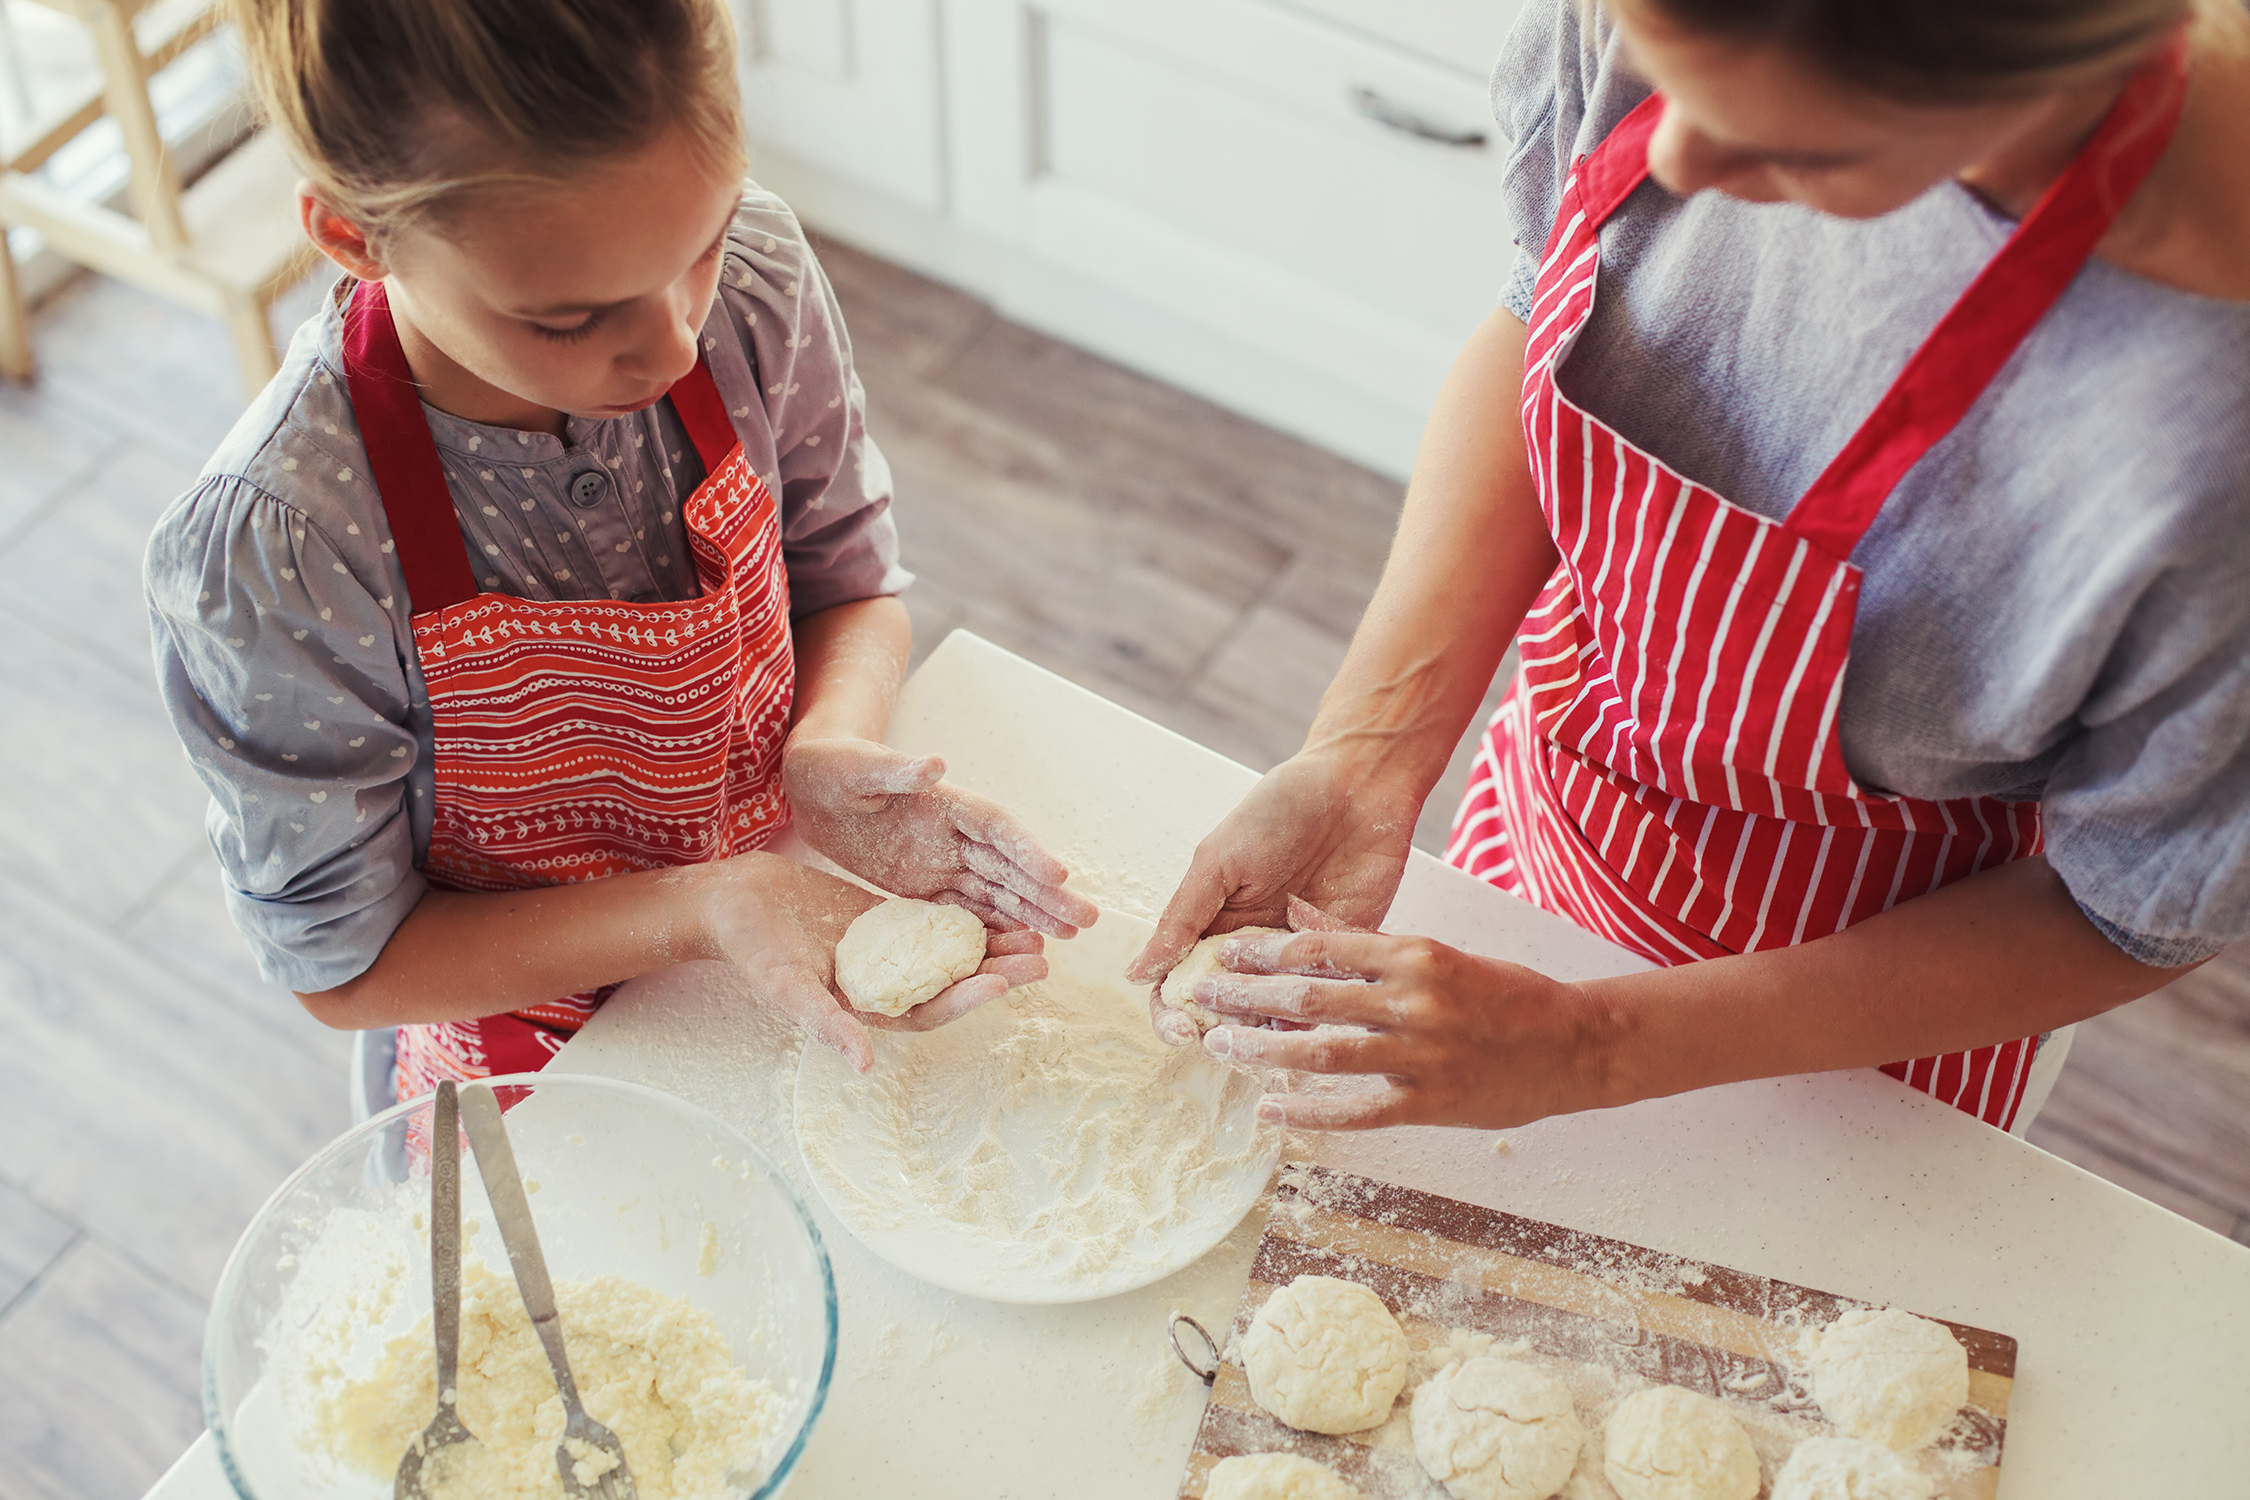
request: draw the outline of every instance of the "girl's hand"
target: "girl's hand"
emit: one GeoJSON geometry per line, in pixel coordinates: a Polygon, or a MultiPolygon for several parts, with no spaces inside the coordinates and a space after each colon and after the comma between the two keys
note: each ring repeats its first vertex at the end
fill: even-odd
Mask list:
{"type": "Polygon", "coordinates": [[[871,740],[841,737],[806,740],[793,736],[784,752],[784,786],[809,842],[855,874],[898,895],[957,903],[999,929],[1027,927],[1067,940],[1095,920],[1099,910],[1086,898],[1062,887],[1069,874],[1001,805],[943,782],[945,763],[937,756],[910,757],[871,740]]]}
{"type": "Polygon", "coordinates": [[[1288,926],[1288,897],[1299,896],[1345,925],[1372,928],[1380,924],[1402,879],[1421,796],[1388,789],[1349,770],[1338,755],[1308,749],[1270,771],[1198,846],[1189,870],[1158,923],[1153,937],[1126,973],[1135,982],[1159,981],[1203,934],[1246,926],[1288,926]]]}
{"type": "Polygon", "coordinates": [[[1229,972],[1207,977],[1197,985],[1196,999],[1247,1024],[1215,1027],[1203,1040],[1210,1053],[1243,1067],[1287,1069],[1326,1075],[1379,1075],[1381,1086],[1356,1092],[1267,1095],[1258,1106],[1261,1119],[1293,1128],[1346,1130],[1418,1123],[1497,1128],[1613,1103],[1609,1079],[1620,1030],[1615,1017],[1580,990],[1517,965],[1474,957],[1425,938],[1324,932],[1238,939],[1220,950],[1229,972]],[[1266,1019],[1315,1029],[1261,1030],[1266,1019]]]}
{"type": "Polygon", "coordinates": [[[833,990],[834,948],[854,919],[884,899],[846,881],[775,855],[750,855],[710,867],[719,875],[705,901],[702,921],[716,955],[732,963],[744,977],[755,1000],[788,1011],[817,1039],[838,1051],[856,1070],[865,1071],[874,1059],[867,1027],[924,1032],[953,1021],[1011,989],[1046,977],[1042,937],[1034,931],[988,932],[987,959],[977,972],[894,1019],[849,1008],[833,990]]]}

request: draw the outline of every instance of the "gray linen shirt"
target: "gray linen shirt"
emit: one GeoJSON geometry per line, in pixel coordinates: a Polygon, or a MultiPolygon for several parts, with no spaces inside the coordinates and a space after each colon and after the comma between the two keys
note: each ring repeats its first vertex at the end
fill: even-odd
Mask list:
{"type": "MultiPolygon", "coordinates": [[[[304,993],[333,988],[367,969],[419,898],[431,824],[431,716],[408,621],[413,613],[341,373],[341,305],[332,301],[297,332],[281,372],[252,403],[191,489],[161,517],[146,552],[145,579],[161,695],[211,799],[207,828],[228,882],[230,911],[269,980],[304,993]]],[[[777,197],[749,186],[728,236],[718,294],[704,327],[704,354],[747,455],[780,502],[793,617],[903,588],[885,460],[864,432],[864,405],[839,308],[796,219],[777,197]]],[[[679,600],[697,591],[680,505],[705,472],[669,402],[625,417],[569,423],[568,439],[472,423],[424,406],[469,554],[484,588],[531,599],[679,600]]]]}
{"type": "MultiPolygon", "coordinates": [[[[1908,474],[1853,554],[1865,577],[1840,710],[1844,759],[1861,785],[1929,799],[1988,796],[2041,801],[2049,859],[2089,918],[2127,954],[2154,965],[2193,963],[2250,931],[2250,304],[2193,296],[2090,261],[1960,425],[1908,474]]],[[[1598,305],[1560,377],[1566,394],[1655,456],[1756,514],[1781,518],[1870,413],[1907,359],[2014,227],[1961,187],[1946,183],[1880,220],[1849,222],[1788,204],[1752,205],[1709,191],[1682,201],[1649,182],[1607,224],[1598,305]]],[[[1529,0],[1492,79],[1495,114],[1512,147],[1505,188],[1520,255],[1502,300],[1523,317],[1567,171],[1650,91],[1623,67],[1607,23],[1583,34],[1574,0],[1529,0]]]]}

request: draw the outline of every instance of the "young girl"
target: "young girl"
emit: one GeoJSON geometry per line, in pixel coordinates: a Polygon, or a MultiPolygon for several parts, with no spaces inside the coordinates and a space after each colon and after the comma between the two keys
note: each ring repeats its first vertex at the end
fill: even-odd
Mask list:
{"type": "Polygon", "coordinates": [[[1369,1091],[1267,1101],[1292,1124],[1510,1123],[1736,1080],[1871,1065],[1999,1127],[2022,1129],[2059,1060],[2053,1032],[2153,989],[2250,930],[2250,178],[2250,27],[2237,0],[1603,0],[1530,0],[1494,81],[1521,257],[1502,307],[1465,349],[1433,414],[1386,576],[1306,743],[1202,847],[1139,971],[1155,973],[1203,929],[1276,922],[1290,893],[1371,927],[1395,892],[1415,815],[1514,635],[1522,664],[1454,826],[1453,863],[1656,961],[1657,970],[1577,986],[1413,938],[1320,934],[1242,941],[1203,998],[1243,1016],[1354,1023],[1365,1035],[1220,1027],[1211,1050],[1250,1063],[1386,1076],[1369,1091]]]}
{"type": "Polygon", "coordinates": [[[833,295],[789,209],[744,180],[732,31],[723,0],[239,0],[235,16],[269,115],[308,174],[299,193],[306,234],[349,275],[150,542],[146,569],[160,679],[173,720],[213,797],[209,821],[237,922],[268,976],[339,1028],[401,1026],[397,1091],[542,1065],[619,981],[683,959],[730,960],[755,994],[864,1067],[872,1018],[845,1011],[829,988],[835,939],[873,896],[761,849],[793,816],[812,845],[888,891],[964,903],[995,928],[985,969],[900,1021],[926,1028],[1043,973],[1038,932],[1066,935],[1095,915],[1057,864],[1001,808],[943,783],[943,763],[879,745],[910,644],[884,460],[864,431],[862,397],[833,295]]]}

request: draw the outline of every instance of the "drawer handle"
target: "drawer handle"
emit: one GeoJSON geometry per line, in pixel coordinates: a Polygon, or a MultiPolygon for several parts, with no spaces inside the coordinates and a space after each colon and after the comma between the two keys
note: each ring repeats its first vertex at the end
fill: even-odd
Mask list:
{"type": "Polygon", "coordinates": [[[1487,145],[1487,135],[1481,130],[1457,130],[1446,127],[1388,99],[1372,88],[1360,85],[1351,91],[1351,102],[1357,113],[1390,129],[1427,141],[1455,148],[1482,149],[1487,145]]]}

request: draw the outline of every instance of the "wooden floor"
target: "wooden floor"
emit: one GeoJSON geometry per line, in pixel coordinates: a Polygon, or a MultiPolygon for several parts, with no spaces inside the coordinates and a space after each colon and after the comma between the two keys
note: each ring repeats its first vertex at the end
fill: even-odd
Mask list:
{"type": "MultiPolygon", "coordinates": [[[[226,923],[201,828],[203,798],[161,716],[152,686],[137,580],[142,537],[233,419],[241,400],[220,330],[113,283],[88,279],[44,309],[35,331],[47,374],[35,389],[0,389],[0,768],[9,792],[0,828],[0,1445],[0,1500],[122,1500],[140,1493],[199,1431],[198,1356],[207,1295],[236,1233],[282,1175],[345,1124],[345,1044],[259,980],[226,923]]],[[[879,436],[894,466],[921,645],[964,625],[1253,766],[1291,752],[1374,582],[1398,497],[1394,484],[998,319],[980,304],[833,245],[825,254],[843,296],[879,436]]],[[[2250,1243],[2250,962],[2226,962],[2086,1028],[2035,1140],[2192,1219],[2250,1243]]],[[[1422,831],[1442,826],[1449,786],[1422,831]]]]}

